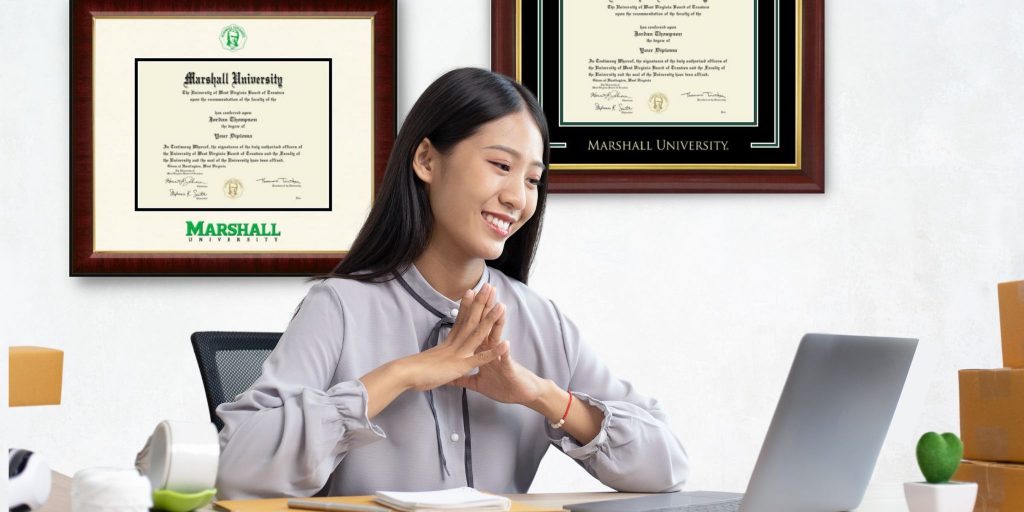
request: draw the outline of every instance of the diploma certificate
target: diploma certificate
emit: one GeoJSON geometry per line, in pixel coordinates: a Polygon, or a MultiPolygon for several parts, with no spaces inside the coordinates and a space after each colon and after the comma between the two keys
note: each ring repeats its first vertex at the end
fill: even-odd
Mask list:
{"type": "Polygon", "coordinates": [[[178,0],[71,0],[70,90],[71,158],[70,275],[314,275],[328,272],[346,255],[364,222],[383,177],[396,132],[395,98],[396,0],[307,0],[292,3],[273,0],[183,2],[178,0]]]}
{"type": "Polygon", "coordinates": [[[237,17],[101,17],[94,22],[96,48],[104,58],[95,62],[95,209],[94,251],[101,252],[191,251],[205,253],[251,251],[319,251],[337,254],[347,251],[372,203],[373,184],[372,79],[372,19],[358,17],[265,19],[237,17]],[[216,36],[238,30],[237,50],[216,36]]]}
{"type": "Polygon", "coordinates": [[[331,59],[136,59],[137,104],[136,193],[138,210],[203,209],[330,209],[331,59]]]}
{"type": "Polygon", "coordinates": [[[567,126],[578,125],[751,124],[755,123],[756,73],[757,56],[754,34],[756,0],[707,1],[701,0],[562,0],[559,14],[561,67],[559,124],[567,126]]]}
{"type": "Polygon", "coordinates": [[[614,192],[824,192],[824,8],[821,0],[491,0],[492,68],[515,78],[535,94],[549,123],[550,139],[549,191],[577,193],[614,192]]]}

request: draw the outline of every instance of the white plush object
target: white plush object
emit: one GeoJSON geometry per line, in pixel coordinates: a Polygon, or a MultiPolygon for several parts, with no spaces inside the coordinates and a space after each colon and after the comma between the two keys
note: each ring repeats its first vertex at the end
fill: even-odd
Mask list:
{"type": "Polygon", "coordinates": [[[110,468],[101,467],[86,469],[76,472],[72,480],[71,497],[71,512],[148,512],[152,504],[152,488],[148,478],[139,474],[134,468],[110,468]]]}
{"type": "Polygon", "coordinates": [[[51,472],[49,466],[39,455],[27,450],[15,449],[9,449],[9,466],[8,495],[9,509],[13,510],[17,507],[25,506],[33,510],[41,508],[48,498],[51,490],[51,472]],[[15,464],[15,459],[19,459],[20,463],[15,464]],[[16,465],[17,469],[11,467],[16,465]]]}

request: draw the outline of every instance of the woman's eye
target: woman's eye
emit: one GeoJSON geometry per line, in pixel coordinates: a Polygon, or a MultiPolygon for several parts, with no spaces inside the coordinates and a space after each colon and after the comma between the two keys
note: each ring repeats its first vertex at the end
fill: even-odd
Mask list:
{"type": "Polygon", "coordinates": [[[499,162],[490,162],[494,165],[502,169],[502,170],[507,172],[511,170],[511,169],[510,165],[499,162]]]}
{"type": "Polygon", "coordinates": [[[528,179],[528,181],[531,185],[535,186],[539,186],[541,184],[541,180],[539,179],[534,179],[530,178],[532,179],[528,179]]]}

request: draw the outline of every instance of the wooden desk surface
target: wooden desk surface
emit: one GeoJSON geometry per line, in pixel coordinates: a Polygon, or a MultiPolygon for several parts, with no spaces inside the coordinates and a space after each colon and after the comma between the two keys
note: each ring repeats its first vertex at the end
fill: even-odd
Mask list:
{"type": "MultiPolygon", "coordinates": [[[[596,500],[617,499],[633,496],[645,496],[641,494],[593,493],[592,499],[588,499],[580,493],[547,495],[535,494],[501,494],[512,499],[511,512],[562,512],[565,504],[596,500]]],[[[216,502],[210,512],[297,512],[287,506],[288,498],[279,498],[275,499],[247,500],[229,500],[216,502]]],[[[326,497],[308,498],[312,501],[380,506],[372,496],[347,496],[343,497],[326,497]]],[[[198,512],[207,512],[205,509],[198,512]]]]}
{"type": "Polygon", "coordinates": [[[51,471],[51,492],[47,501],[39,512],[71,512],[71,488],[72,478],[55,471],[51,471]]]}
{"type": "MultiPolygon", "coordinates": [[[[512,494],[505,495],[514,501],[532,506],[557,510],[568,504],[575,503],[644,496],[644,494],[604,492],[592,492],[588,493],[558,493],[512,494]]],[[[870,487],[861,506],[856,512],[907,512],[907,507],[904,501],[900,484],[870,487]]],[[[52,471],[52,486],[50,498],[39,512],[71,512],[71,477],[52,471]]],[[[199,512],[214,512],[212,508],[203,508],[199,512]]]]}

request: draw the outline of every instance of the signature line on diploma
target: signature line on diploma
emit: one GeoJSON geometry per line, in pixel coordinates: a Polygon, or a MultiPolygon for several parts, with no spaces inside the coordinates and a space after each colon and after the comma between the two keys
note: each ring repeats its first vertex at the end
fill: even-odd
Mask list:
{"type": "Polygon", "coordinates": [[[200,180],[192,176],[185,176],[187,177],[173,178],[169,177],[165,178],[165,184],[173,184],[184,187],[187,186],[203,186],[207,185],[205,181],[200,180]]]}
{"type": "Polygon", "coordinates": [[[285,178],[283,177],[270,179],[261,177],[257,179],[257,182],[266,184],[269,183],[274,184],[272,183],[286,184],[301,185],[301,181],[290,178],[285,178]]]}
{"type": "Polygon", "coordinates": [[[705,91],[700,93],[688,92],[682,92],[681,95],[686,98],[711,98],[726,99],[726,96],[718,92],[705,91]]]}
{"type": "Polygon", "coordinates": [[[594,110],[599,111],[611,110],[612,111],[618,111],[622,113],[630,113],[633,111],[631,105],[622,104],[622,103],[610,105],[604,105],[600,103],[594,103],[594,110]]]}
{"type": "Polygon", "coordinates": [[[610,90],[612,91],[600,92],[591,92],[591,98],[615,99],[619,99],[622,101],[632,101],[632,97],[628,95],[624,94],[617,90],[610,90]]]}

